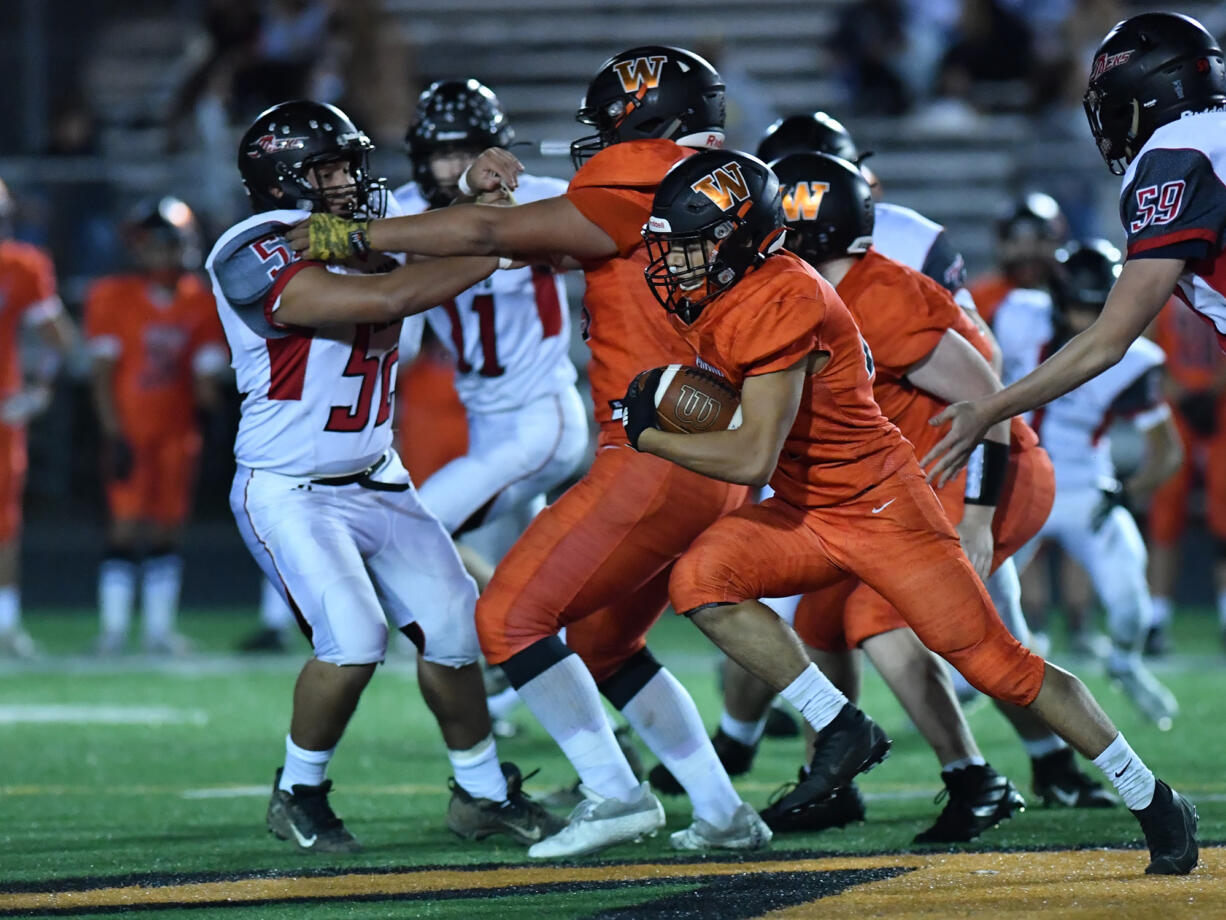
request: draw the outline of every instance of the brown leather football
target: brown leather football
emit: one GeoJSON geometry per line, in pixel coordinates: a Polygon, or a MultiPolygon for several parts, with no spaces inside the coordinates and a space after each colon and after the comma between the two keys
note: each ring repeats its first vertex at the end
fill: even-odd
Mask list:
{"type": "Polygon", "coordinates": [[[658,422],[662,430],[677,433],[697,433],[736,428],[741,424],[740,395],[725,379],[712,372],[697,367],[673,364],[665,368],[659,380],[655,395],[658,422]]]}

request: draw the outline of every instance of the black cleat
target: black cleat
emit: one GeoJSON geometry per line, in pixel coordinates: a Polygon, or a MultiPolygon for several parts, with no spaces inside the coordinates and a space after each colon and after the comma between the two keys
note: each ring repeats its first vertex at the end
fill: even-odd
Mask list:
{"type": "Polygon", "coordinates": [[[946,788],[937,795],[936,801],[947,800],[944,808],[933,825],[913,838],[915,843],[943,843],[966,842],[974,839],[986,830],[1025,808],[1025,799],[1007,778],[997,773],[988,765],[975,765],[941,773],[946,788]]]}
{"type": "Polygon", "coordinates": [[[329,805],[327,796],[332,787],[331,779],[318,786],[294,785],[292,794],[279,789],[282,768],[278,768],[275,774],[274,785],[267,812],[266,820],[269,831],[279,839],[294,841],[300,849],[313,852],[353,853],[362,851],[362,846],[348,831],[329,805]]]}
{"type": "Polygon", "coordinates": [[[1148,630],[1144,641],[1143,654],[1147,657],[1163,657],[1171,652],[1171,643],[1166,628],[1162,626],[1151,626],[1148,630]]]}
{"type": "Polygon", "coordinates": [[[833,720],[816,735],[814,753],[807,772],[792,791],[781,798],[777,804],[784,810],[818,802],[830,796],[838,787],[846,785],[858,774],[872,769],[888,755],[891,742],[880,727],[852,704],[847,703],[833,720]]]}
{"type": "Polygon", "coordinates": [[[1032,786],[1034,793],[1042,799],[1044,805],[1048,807],[1091,808],[1110,808],[1118,805],[1118,799],[1100,784],[1078,768],[1071,748],[1063,748],[1032,760],[1033,781],[1032,786]]]}
{"type": "MultiPolygon", "coordinates": [[[[729,736],[720,728],[711,739],[719,760],[730,777],[742,775],[750,770],[757,750],[757,745],[747,745],[729,736]]],[[[676,796],[684,794],[685,790],[665,765],[661,763],[652,768],[647,777],[650,784],[657,791],[665,795],[676,796]]]]}
{"type": "Polygon", "coordinates": [[[465,839],[479,841],[495,834],[505,834],[522,845],[531,845],[558,832],[567,824],[565,820],[552,814],[522,791],[523,776],[514,764],[504,763],[500,765],[507,782],[507,800],[502,802],[472,796],[452,778],[447,781],[452,794],[448,809],[447,826],[452,832],[465,839]]]}
{"type": "Polygon", "coordinates": [[[1142,827],[1151,858],[1145,874],[1188,874],[1196,866],[1198,859],[1198,846],[1196,838],[1198,814],[1194,805],[1162,781],[1157,779],[1153,801],[1146,808],[1132,811],[1142,827]]]}
{"type": "Polygon", "coordinates": [[[767,714],[764,730],[764,736],[774,738],[783,738],[800,737],[801,731],[798,720],[789,710],[784,708],[777,699],[771,706],[767,714]]]}
{"type": "MultiPolygon", "coordinates": [[[[835,789],[831,794],[821,801],[803,803],[792,807],[783,807],[781,803],[795,787],[791,784],[783,786],[772,796],[770,804],[759,814],[774,833],[805,832],[816,832],[832,828],[841,828],[853,822],[863,821],[865,817],[865,804],[855,782],[835,789]]],[[[803,781],[806,768],[801,768],[798,781],[803,781]]]]}

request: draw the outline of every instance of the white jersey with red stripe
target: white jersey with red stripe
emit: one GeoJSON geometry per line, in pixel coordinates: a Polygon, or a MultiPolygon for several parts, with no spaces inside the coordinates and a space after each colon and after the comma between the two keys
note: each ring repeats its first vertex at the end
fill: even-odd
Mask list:
{"type": "Polygon", "coordinates": [[[1191,114],[1159,127],[1130,163],[1123,177],[1120,212],[1127,238],[1127,259],[1166,258],[1185,260],[1186,267],[1177,284],[1176,296],[1203,317],[1216,333],[1220,344],[1226,351],[1226,255],[1222,249],[1226,239],[1226,109],[1222,108],[1191,114]]]}
{"type": "MultiPolygon", "coordinates": [[[[344,324],[313,328],[278,323],[275,316],[285,284],[304,267],[321,264],[299,259],[283,236],[288,227],[308,217],[307,211],[279,210],[256,214],[231,227],[217,241],[206,261],[242,401],[234,455],[241,466],[293,476],[336,476],[360,471],[374,464],[391,446],[392,412],[400,321],[382,324],[344,324]]],[[[396,267],[394,259],[375,254],[364,269],[327,265],[327,270],[343,274],[381,272],[396,267]]]]}
{"type": "MultiPolygon", "coordinates": [[[[498,412],[515,409],[541,397],[559,393],[575,384],[578,376],[569,356],[570,336],[569,308],[562,278],[546,267],[539,266],[497,271],[488,278],[425,314],[431,329],[457,360],[456,389],[468,412],[498,412]]],[[[522,175],[514,196],[522,204],[563,194],[568,183],[554,178],[522,175]]],[[[396,201],[404,213],[421,213],[427,209],[427,203],[413,182],[395,190],[396,201]]]]}
{"type": "MultiPolygon", "coordinates": [[[[1100,481],[1114,477],[1108,430],[1116,418],[1132,419],[1142,431],[1170,415],[1161,393],[1161,369],[1166,359],[1160,347],[1146,338],[1134,340],[1119,363],[1042,408],[1027,419],[1035,429],[1054,466],[1058,493],[1083,488],[1098,489],[1100,481]]],[[[1002,300],[993,319],[993,329],[1002,352],[1004,384],[1009,384],[1031,372],[1057,348],[1053,301],[1046,292],[1029,289],[1014,289],[1002,300]]]]}

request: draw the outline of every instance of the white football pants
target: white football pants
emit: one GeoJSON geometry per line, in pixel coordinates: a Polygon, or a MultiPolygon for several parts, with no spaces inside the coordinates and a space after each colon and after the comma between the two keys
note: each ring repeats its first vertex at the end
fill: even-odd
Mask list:
{"type": "Polygon", "coordinates": [[[316,658],[337,665],[377,663],[385,658],[388,616],[398,629],[415,622],[424,636],[423,656],[429,661],[458,668],[481,658],[474,620],[476,585],[465,571],[448,533],[423,505],[396,453],[390,450],[371,478],[385,484],[408,485],[403,491],[376,490],[357,483],[340,486],[313,484],[310,477],[294,477],[238,466],[229,500],[242,536],[258,565],[308,623],[316,658]]]}

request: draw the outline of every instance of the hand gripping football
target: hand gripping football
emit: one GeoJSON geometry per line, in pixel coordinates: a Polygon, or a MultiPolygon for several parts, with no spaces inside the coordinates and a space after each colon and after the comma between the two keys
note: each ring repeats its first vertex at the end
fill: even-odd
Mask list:
{"type": "Polygon", "coordinates": [[[676,433],[695,433],[738,428],[741,424],[740,393],[721,377],[698,367],[673,364],[664,369],[656,389],[655,402],[659,427],[663,430],[676,433]]]}

